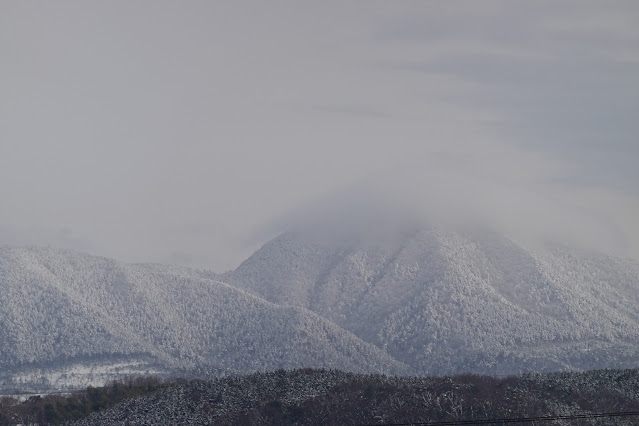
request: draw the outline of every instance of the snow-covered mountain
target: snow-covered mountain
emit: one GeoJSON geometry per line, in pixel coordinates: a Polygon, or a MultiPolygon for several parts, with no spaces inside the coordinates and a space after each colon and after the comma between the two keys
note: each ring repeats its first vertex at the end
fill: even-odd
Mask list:
{"type": "Polygon", "coordinates": [[[507,374],[525,371],[543,371],[567,369],[638,367],[639,360],[639,268],[632,262],[560,248],[530,250],[502,235],[487,230],[458,232],[426,227],[405,230],[382,238],[372,238],[357,232],[343,232],[327,238],[323,232],[288,232],[269,242],[235,270],[220,278],[278,304],[306,308],[386,351],[396,359],[410,365],[416,374],[446,374],[464,372],[507,374]]]}
{"type": "Polygon", "coordinates": [[[179,369],[236,372],[302,367],[338,368],[349,371],[423,375],[468,372],[495,374],[593,368],[636,368],[639,364],[639,268],[633,262],[561,248],[531,250],[498,233],[487,231],[457,232],[429,227],[402,228],[370,235],[359,232],[287,232],[269,242],[235,270],[221,275],[180,267],[122,263],[109,259],[48,248],[0,248],[0,380],[6,387],[18,387],[54,369],[77,382],[78,371],[107,367],[113,372],[173,372],[179,369]]]}
{"type": "Polygon", "coordinates": [[[5,380],[5,387],[20,387],[20,382],[29,383],[29,371],[32,381],[45,380],[34,376],[48,369],[58,369],[67,374],[76,366],[119,364],[134,361],[150,371],[168,372],[176,369],[209,368],[236,372],[312,366],[338,368],[347,370],[401,372],[406,370],[404,366],[373,345],[364,342],[349,332],[303,308],[279,306],[237,288],[205,277],[203,273],[185,268],[156,265],[131,265],[104,258],[47,248],[0,248],[0,378],[5,380]]]}

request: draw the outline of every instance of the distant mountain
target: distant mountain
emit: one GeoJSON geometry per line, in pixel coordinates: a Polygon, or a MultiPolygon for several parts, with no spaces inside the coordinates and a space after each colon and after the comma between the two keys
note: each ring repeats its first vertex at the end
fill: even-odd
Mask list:
{"type": "Polygon", "coordinates": [[[348,371],[414,375],[440,375],[467,372],[491,374],[602,368],[636,368],[639,364],[639,267],[633,262],[558,247],[532,250],[494,231],[456,231],[424,227],[401,227],[366,233],[350,229],[288,232],[270,241],[235,270],[221,275],[181,267],[121,263],[114,260],[48,248],[0,248],[0,388],[81,386],[128,374],[191,372],[202,376],[301,367],[336,368],[348,371]]]}
{"type": "Polygon", "coordinates": [[[185,268],[156,265],[131,265],[104,258],[47,248],[0,248],[0,378],[8,388],[39,384],[45,386],[60,382],[47,377],[46,371],[58,369],[66,376],[101,367],[137,362],[141,371],[147,370],[166,373],[178,369],[193,369],[234,372],[315,366],[360,371],[405,372],[406,367],[375,346],[362,341],[351,333],[303,308],[279,306],[242,290],[206,277],[204,273],[185,268]]]}
{"type": "Polygon", "coordinates": [[[411,366],[414,374],[451,374],[463,372],[506,374],[528,371],[548,371],[573,369],[638,367],[639,361],[639,269],[635,263],[604,256],[581,253],[565,248],[530,250],[502,235],[488,230],[456,232],[426,227],[403,230],[389,235],[372,236],[359,232],[288,232],[269,242],[236,269],[220,277],[224,281],[245,289],[274,303],[308,309],[382,349],[396,359],[411,366]]]}

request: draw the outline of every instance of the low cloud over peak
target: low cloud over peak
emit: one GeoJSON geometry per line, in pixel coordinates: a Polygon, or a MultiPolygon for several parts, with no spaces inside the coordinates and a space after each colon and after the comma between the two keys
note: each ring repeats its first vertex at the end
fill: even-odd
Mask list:
{"type": "MultiPolygon", "coordinates": [[[[0,95],[0,227],[15,234],[8,240],[49,244],[53,238],[35,230],[70,228],[96,253],[134,261],[172,261],[221,271],[236,266],[263,242],[269,232],[259,232],[263,224],[297,216],[286,213],[340,198],[353,199],[362,190],[382,210],[391,205],[404,216],[428,215],[455,222],[478,220],[520,233],[566,238],[639,258],[639,149],[636,113],[639,109],[639,7],[634,1],[541,1],[522,5],[506,1],[418,2],[322,3],[313,6],[256,2],[249,8],[235,4],[131,2],[118,1],[89,5],[66,1],[35,5],[11,0],[0,17],[0,53],[5,60],[0,95]]],[[[364,216],[373,207],[352,209],[364,216]]]]}

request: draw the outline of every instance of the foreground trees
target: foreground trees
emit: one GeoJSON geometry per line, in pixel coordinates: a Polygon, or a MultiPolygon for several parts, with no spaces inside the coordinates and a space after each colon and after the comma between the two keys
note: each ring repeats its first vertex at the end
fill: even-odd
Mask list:
{"type": "Polygon", "coordinates": [[[94,412],[98,412],[106,409],[125,399],[148,394],[154,392],[163,387],[178,383],[174,381],[163,381],[154,375],[146,377],[132,377],[124,380],[112,382],[103,387],[89,387],[85,390],[68,394],[33,395],[23,401],[18,397],[0,397],[0,426],[19,424],[37,424],[42,425],[63,423],[83,418],[94,412]]]}
{"type": "Polygon", "coordinates": [[[485,421],[497,419],[524,419],[547,417],[561,420],[541,424],[590,425],[634,425],[639,421],[639,370],[603,370],[578,373],[560,373],[514,376],[502,378],[473,375],[433,378],[401,378],[376,375],[362,375],[334,370],[303,369],[290,371],[283,370],[207,380],[182,380],[162,381],[156,377],[131,378],[67,395],[33,396],[22,402],[14,398],[0,398],[0,425],[18,424],[133,425],[162,424],[279,425],[408,424],[412,423],[485,421]]]}

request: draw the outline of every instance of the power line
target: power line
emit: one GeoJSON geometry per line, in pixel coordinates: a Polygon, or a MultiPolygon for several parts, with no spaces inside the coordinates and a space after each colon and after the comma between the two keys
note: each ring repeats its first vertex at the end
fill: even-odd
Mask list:
{"type": "Polygon", "coordinates": [[[629,411],[627,412],[619,412],[599,413],[583,414],[567,415],[545,416],[510,418],[486,419],[427,422],[395,423],[389,423],[362,425],[360,426],[444,426],[467,425],[502,424],[515,423],[527,423],[558,420],[571,420],[586,419],[603,418],[622,417],[639,416],[639,411],[629,411]]]}
{"type": "Polygon", "coordinates": [[[41,395],[64,395],[79,392],[86,391],[87,389],[85,386],[80,388],[70,388],[63,390],[54,391],[46,390],[18,391],[14,392],[6,391],[8,392],[0,392],[0,397],[25,397],[41,395]]]}

